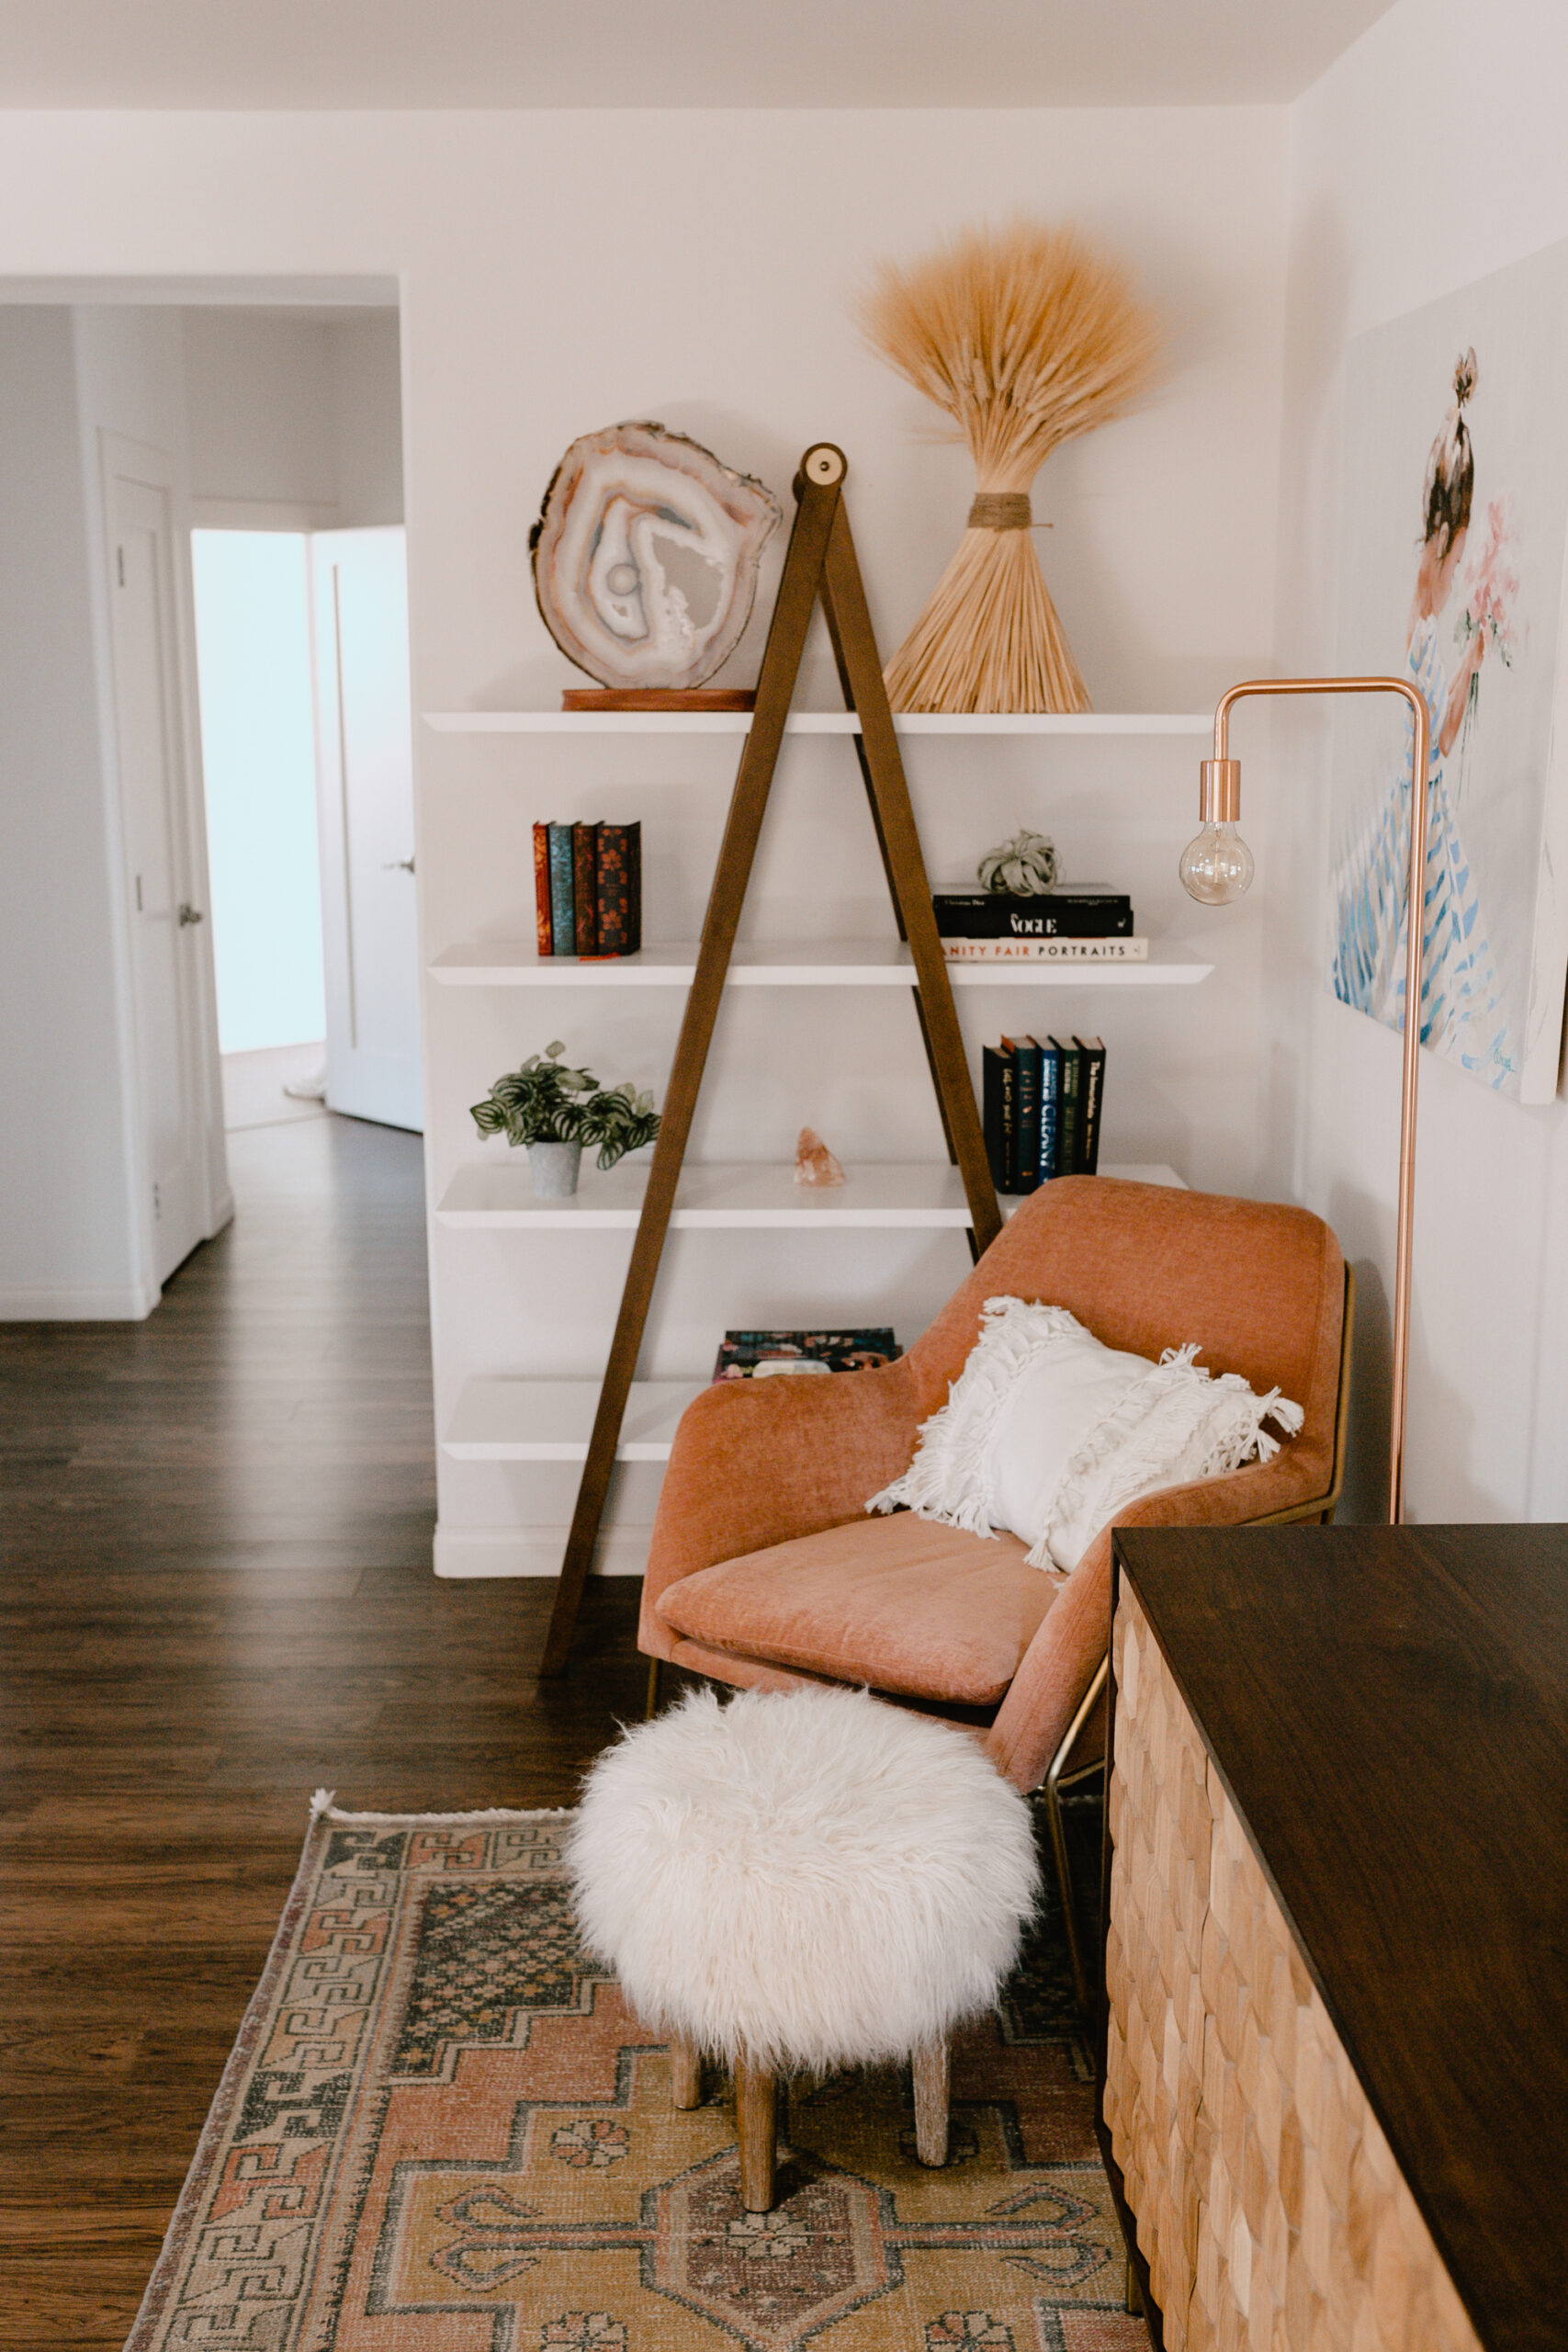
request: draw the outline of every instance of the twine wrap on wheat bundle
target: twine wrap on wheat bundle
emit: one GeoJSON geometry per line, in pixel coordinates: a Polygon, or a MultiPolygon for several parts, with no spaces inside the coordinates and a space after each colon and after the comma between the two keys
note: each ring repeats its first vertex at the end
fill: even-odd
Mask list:
{"type": "Polygon", "coordinates": [[[923,614],[887,667],[886,683],[895,709],[948,712],[1082,711],[1090,701],[1042,574],[1031,533],[1032,480],[1052,448],[1119,413],[1151,379],[1159,342],[1153,316],[1135,300],[1122,267],[1089,249],[1076,232],[1019,220],[1004,231],[975,231],[907,270],[884,263],[858,310],[866,340],[912,384],[949,413],[975,458],[978,485],[963,539],[923,614]]]}

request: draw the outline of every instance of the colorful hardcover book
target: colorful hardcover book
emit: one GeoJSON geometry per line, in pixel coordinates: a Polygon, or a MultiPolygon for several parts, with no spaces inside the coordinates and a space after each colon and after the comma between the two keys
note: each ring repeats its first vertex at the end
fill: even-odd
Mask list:
{"type": "Polygon", "coordinates": [[[597,825],[591,823],[576,823],[572,826],[573,887],[575,954],[580,957],[592,957],[599,953],[597,921],[597,825]]]}
{"type": "Polygon", "coordinates": [[[1041,1182],[1041,1047],[1032,1036],[1004,1037],[1001,1045],[1012,1054],[1015,1072],[1016,1121],[1018,1142],[1016,1190],[1021,1193],[1032,1193],[1041,1182]]]}
{"type": "Polygon", "coordinates": [[[1038,1042],[1041,1055],[1040,1107],[1040,1182],[1046,1182],[1061,1172],[1058,1163],[1060,1109],[1060,1050],[1055,1041],[1048,1037],[1038,1042]]]}
{"type": "Polygon", "coordinates": [[[1028,896],[982,891],[933,892],[933,905],[939,935],[958,938],[1034,938],[1131,935],[1134,926],[1129,895],[1095,886],[1028,896]]]}
{"type": "Polygon", "coordinates": [[[559,956],[576,955],[573,882],[572,826],[552,822],[547,827],[553,954],[559,956]]]}
{"type": "Polygon", "coordinates": [[[942,937],[941,944],[945,960],[1091,963],[1143,962],[1148,960],[1149,942],[1146,936],[1075,938],[1058,937],[1042,939],[942,937]]]}
{"type": "Polygon", "coordinates": [[[740,1379],[804,1374],[807,1376],[874,1368],[894,1361],[901,1352],[891,1328],[881,1327],[839,1331],[727,1330],[716,1361],[713,1381],[716,1384],[740,1379]]]}
{"type": "Polygon", "coordinates": [[[552,954],[552,922],[548,859],[548,824],[536,821],[532,828],[536,889],[537,953],[542,957],[552,954]]]}
{"type": "Polygon", "coordinates": [[[1051,1043],[1058,1048],[1060,1073],[1057,1160],[1057,1174],[1081,1173],[1082,1055],[1075,1043],[1052,1037],[1051,1043]]]}
{"type": "Polygon", "coordinates": [[[1098,1037],[1086,1040],[1075,1036],[1074,1043],[1082,1056],[1082,1122],[1081,1171],[1092,1175],[1098,1172],[1100,1119],[1106,1052],[1102,1040],[1098,1037]]]}
{"type": "Polygon", "coordinates": [[[640,822],[625,825],[604,822],[597,827],[597,865],[596,875],[598,953],[603,956],[626,956],[640,948],[640,822]]]}

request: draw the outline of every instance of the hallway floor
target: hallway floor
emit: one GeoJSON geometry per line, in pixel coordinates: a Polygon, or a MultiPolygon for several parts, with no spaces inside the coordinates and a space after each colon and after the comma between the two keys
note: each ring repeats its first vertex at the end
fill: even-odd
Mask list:
{"type": "Polygon", "coordinates": [[[222,2067],[266,1953],[303,1841],[310,1792],[326,1784],[348,1808],[422,1810],[570,1803],[581,1767],[643,1698],[632,1579],[590,1586],[573,1673],[542,1690],[531,1679],[555,1587],[547,1581],[441,1583],[429,1567],[434,1495],[420,1138],[332,1116],[231,1135],[236,1222],[184,1265],[146,1323],[0,1327],[0,2346],[122,2346],[222,2067]]]}

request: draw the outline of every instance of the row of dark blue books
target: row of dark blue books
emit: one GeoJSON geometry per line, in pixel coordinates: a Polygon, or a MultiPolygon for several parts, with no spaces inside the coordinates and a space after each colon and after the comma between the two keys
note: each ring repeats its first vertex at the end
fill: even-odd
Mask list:
{"type": "Polygon", "coordinates": [[[983,1048],[983,1126],[991,1173],[998,1193],[1026,1194],[1057,1175],[1097,1173],[1106,1051],[1101,1039],[1019,1036],[983,1048]]]}
{"type": "Polygon", "coordinates": [[[640,824],[536,822],[533,829],[536,909],[537,952],[541,956],[610,957],[637,953],[641,944],[641,882],[640,824]]]}

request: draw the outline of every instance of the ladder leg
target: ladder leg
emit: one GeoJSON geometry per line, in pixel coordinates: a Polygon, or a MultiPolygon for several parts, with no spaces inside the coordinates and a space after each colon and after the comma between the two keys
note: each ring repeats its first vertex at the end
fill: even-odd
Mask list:
{"type": "Polygon", "coordinates": [[[844,469],[841,455],[829,481],[809,469],[815,449],[804,460],[796,515],[762,661],[752,722],[740,761],[708,902],[695,973],[685,1006],[646,1193],[587,1453],[539,1674],[546,1679],[564,1672],[600,1527],[627,1397],[637,1365],[693,1118],[772,781],[817,595],[844,469]]]}
{"type": "Polygon", "coordinates": [[[984,1250],[1002,1228],[949,976],[936,928],[931,896],[847,515],[841,504],[833,518],[822,595],[840,673],[861,721],[862,756],[879,814],[879,835],[903,932],[911,949],[933,1078],[954,1156],[964,1180],[976,1250],[984,1250]]]}
{"type": "MultiPolygon", "coordinates": [[[[908,935],[871,767],[867,757],[863,732],[852,737],[888,891],[901,939],[907,941],[908,935]]],[[[956,1167],[958,1159],[944,1095],[941,1085],[923,1001],[918,986],[911,993],[942,1126],[949,1164],[956,1167]]],[[[854,708],[854,690],[833,612],[828,611],[828,622],[846,707],[854,708]]],[[[967,1235],[972,1256],[978,1256],[978,1245],[972,1228],[967,1235]]]]}

